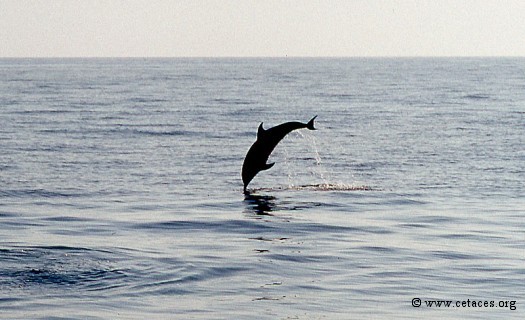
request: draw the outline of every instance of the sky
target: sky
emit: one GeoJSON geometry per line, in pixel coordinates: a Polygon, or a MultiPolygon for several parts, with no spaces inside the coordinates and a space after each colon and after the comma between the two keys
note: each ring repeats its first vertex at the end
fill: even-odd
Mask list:
{"type": "Polygon", "coordinates": [[[525,0],[302,0],[188,0],[0,0],[0,57],[267,57],[320,57],[417,56],[525,56],[525,0]]]}

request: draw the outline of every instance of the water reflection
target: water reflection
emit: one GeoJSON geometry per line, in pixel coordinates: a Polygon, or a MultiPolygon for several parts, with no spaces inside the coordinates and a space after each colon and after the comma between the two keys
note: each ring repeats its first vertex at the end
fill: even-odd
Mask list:
{"type": "Polygon", "coordinates": [[[248,211],[253,212],[257,215],[263,215],[270,216],[274,215],[271,212],[275,210],[277,206],[276,203],[277,198],[273,196],[267,195],[261,195],[246,193],[244,201],[246,205],[248,211]]]}

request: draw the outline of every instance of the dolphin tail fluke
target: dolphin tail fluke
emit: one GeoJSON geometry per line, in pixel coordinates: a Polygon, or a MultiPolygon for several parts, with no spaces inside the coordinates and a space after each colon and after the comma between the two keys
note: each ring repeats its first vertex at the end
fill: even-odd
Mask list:
{"type": "Polygon", "coordinates": [[[275,163],[271,163],[269,164],[265,164],[265,166],[261,169],[263,170],[267,170],[274,166],[275,163]]]}
{"type": "Polygon", "coordinates": [[[307,123],[306,128],[308,128],[310,130],[316,130],[316,128],[314,128],[314,120],[316,119],[317,115],[315,116],[307,123]]]}

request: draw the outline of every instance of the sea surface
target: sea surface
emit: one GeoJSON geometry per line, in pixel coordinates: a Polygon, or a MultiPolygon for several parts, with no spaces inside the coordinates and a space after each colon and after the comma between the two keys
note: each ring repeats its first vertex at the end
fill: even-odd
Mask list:
{"type": "Polygon", "coordinates": [[[525,315],[525,58],[317,58],[182,59],[0,59],[0,319],[523,319],[525,315]],[[277,165],[259,174],[249,185],[250,194],[243,195],[240,169],[261,121],[266,129],[287,121],[306,122],[316,115],[316,131],[295,130],[278,145],[269,160],[277,165]],[[449,307],[432,305],[440,301],[453,301],[449,307]]]}

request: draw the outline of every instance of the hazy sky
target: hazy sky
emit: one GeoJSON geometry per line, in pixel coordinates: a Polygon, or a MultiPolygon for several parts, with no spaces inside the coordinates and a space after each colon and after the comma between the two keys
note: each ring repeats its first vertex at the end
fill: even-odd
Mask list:
{"type": "Polygon", "coordinates": [[[317,0],[289,1],[281,0],[192,0],[188,1],[152,0],[68,0],[0,0],[0,57],[63,57],[180,56],[525,56],[525,0],[363,0],[329,1],[317,0]]]}

